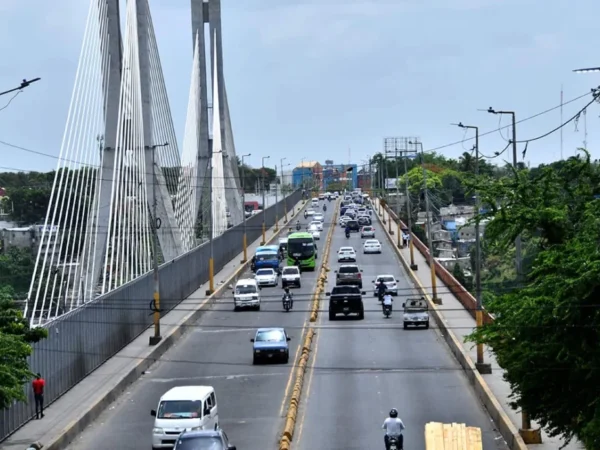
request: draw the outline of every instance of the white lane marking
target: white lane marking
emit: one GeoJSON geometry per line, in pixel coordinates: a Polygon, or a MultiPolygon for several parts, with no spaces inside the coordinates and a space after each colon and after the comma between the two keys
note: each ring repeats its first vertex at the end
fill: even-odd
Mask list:
{"type": "Polygon", "coordinates": [[[283,376],[287,376],[288,374],[284,372],[278,372],[274,373],[261,373],[247,374],[225,375],[200,376],[186,377],[162,378],[148,378],[144,381],[159,383],[167,383],[183,381],[190,381],[202,379],[223,379],[230,380],[242,378],[264,377],[283,376]]]}
{"type": "Polygon", "coordinates": [[[212,333],[241,332],[254,331],[257,329],[255,328],[238,328],[216,329],[207,329],[199,328],[193,331],[196,333],[212,333]]]}

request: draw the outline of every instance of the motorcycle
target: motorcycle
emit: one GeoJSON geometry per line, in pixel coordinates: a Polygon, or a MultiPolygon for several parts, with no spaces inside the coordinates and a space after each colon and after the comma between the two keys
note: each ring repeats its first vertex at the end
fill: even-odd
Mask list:
{"type": "Polygon", "coordinates": [[[345,233],[346,238],[350,238],[350,233],[351,232],[347,231],[345,233]]]}
{"type": "Polygon", "coordinates": [[[289,311],[292,307],[292,300],[291,295],[286,295],[283,300],[283,306],[286,312],[290,312],[289,311]]]}
{"type": "Polygon", "coordinates": [[[388,450],[399,450],[399,444],[398,439],[394,437],[390,437],[388,442],[389,442],[388,450]]]}
{"type": "Polygon", "coordinates": [[[380,303],[383,302],[384,297],[385,293],[385,290],[382,290],[378,289],[378,300],[380,303]]]}
{"type": "Polygon", "coordinates": [[[297,231],[300,231],[301,230],[301,226],[300,223],[297,223],[296,228],[297,231]]]}
{"type": "Polygon", "coordinates": [[[323,211],[325,212],[327,209],[326,205],[323,205],[323,211]]]}
{"type": "Polygon", "coordinates": [[[392,307],[389,305],[384,305],[383,308],[383,313],[386,318],[389,318],[391,315],[392,311],[392,307]]]}

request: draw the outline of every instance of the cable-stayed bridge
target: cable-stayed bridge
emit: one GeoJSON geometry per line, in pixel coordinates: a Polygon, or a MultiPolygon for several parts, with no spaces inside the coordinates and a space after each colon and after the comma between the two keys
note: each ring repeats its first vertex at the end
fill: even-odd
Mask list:
{"type": "Polygon", "coordinates": [[[181,153],[178,146],[148,0],[127,0],[121,9],[120,0],[91,0],[83,42],[56,174],[25,311],[33,326],[42,325],[149,272],[152,268],[154,232],[159,242],[157,254],[159,262],[168,262],[197,247],[211,235],[215,238],[244,219],[236,153],[224,79],[220,0],[191,0],[193,49],[188,107],[181,153]]]}

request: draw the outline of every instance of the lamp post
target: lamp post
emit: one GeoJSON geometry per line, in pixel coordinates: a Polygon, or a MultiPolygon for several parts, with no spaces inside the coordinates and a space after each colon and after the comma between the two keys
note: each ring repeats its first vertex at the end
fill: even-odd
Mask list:
{"type": "Polygon", "coordinates": [[[263,200],[263,212],[262,233],[262,241],[261,245],[265,245],[266,241],[266,216],[265,183],[265,160],[270,158],[270,156],[262,157],[262,168],[261,172],[262,176],[262,183],[263,196],[262,194],[263,200]]]}
{"type": "Polygon", "coordinates": [[[168,142],[158,145],[146,146],[145,149],[152,151],[152,190],[153,194],[152,217],[152,222],[151,224],[153,236],[153,281],[154,285],[153,302],[153,314],[154,334],[149,339],[149,345],[157,345],[162,339],[160,327],[160,320],[161,316],[160,309],[160,284],[158,258],[158,236],[157,231],[160,226],[159,220],[157,216],[157,193],[156,186],[158,181],[155,175],[157,169],[156,164],[156,148],[168,146],[168,142]]]}
{"type": "Polygon", "coordinates": [[[242,167],[241,176],[242,196],[243,212],[243,258],[242,263],[247,262],[247,224],[246,220],[245,199],[245,184],[244,159],[252,154],[241,155],[241,163],[242,167]]]}
{"type": "MultiPolygon", "coordinates": [[[[541,443],[541,433],[540,429],[532,429],[528,413],[524,410],[522,410],[522,426],[519,431],[525,442],[529,444],[537,443],[541,443]]],[[[498,114],[507,115],[511,115],[512,121],[512,136],[513,158],[513,166],[516,171],[517,169],[517,151],[516,128],[516,116],[514,111],[496,111],[490,106],[486,112],[496,115],[498,114]]],[[[521,240],[520,234],[515,240],[515,250],[516,256],[515,260],[516,266],[517,284],[522,280],[522,263],[521,240]]],[[[592,68],[593,69],[579,69],[578,72],[600,71],[600,68],[596,69],[592,68]]]]}
{"type": "Polygon", "coordinates": [[[409,141],[409,143],[420,147],[422,158],[421,166],[422,164],[424,191],[426,204],[427,226],[427,235],[429,254],[429,260],[432,288],[432,301],[436,304],[441,305],[442,303],[441,299],[437,295],[437,282],[435,268],[435,261],[433,252],[431,211],[427,183],[427,171],[425,167],[424,152],[422,142],[415,142],[409,141]]]}
{"type": "MultiPolygon", "coordinates": [[[[211,157],[209,167],[209,197],[211,204],[210,212],[209,229],[209,246],[210,250],[209,265],[209,290],[206,294],[211,295],[215,292],[214,283],[214,218],[213,209],[215,205],[212,198],[213,196],[213,169],[212,156],[211,157]]],[[[222,149],[216,152],[212,152],[212,155],[218,154],[222,154],[223,153],[222,149]]]]}
{"type": "Polygon", "coordinates": [[[405,150],[406,156],[403,158],[404,162],[404,168],[406,180],[405,187],[406,202],[407,214],[407,223],[409,234],[409,241],[410,263],[410,268],[414,271],[418,270],[418,266],[415,262],[414,257],[414,246],[413,242],[412,221],[411,214],[412,216],[412,210],[410,200],[410,193],[408,185],[408,176],[407,163],[408,153],[415,153],[416,157],[416,151],[412,151],[407,149],[405,150]]]}
{"type": "Polygon", "coordinates": [[[8,94],[12,92],[19,91],[27,87],[32,83],[39,81],[41,79],[40,77],[30,80],[23,79],[19,87],[14,88],[3,92],[0,92],[0,96],[8,94]]]}
{"type": "MultiPolygon", "coordinates": [[[[286,157],[282,158],[281,157],[280,164],[281,176],[280,181],[282,188],[283,186],[283,170],[284,164],[283,166],[283,161],[287,159],[286,157]]],[[[284,200],[284,224],[287,224],[288,221],[287,216],[287,204],[284,200]]],[[[282,190],[282,197],[285,199],[286,196],[284,195],[282,190]]],[[[290,165],[289,163],[285,165],[286,167],[290,165]]]]}
{"type": "MultiPolygon", "coordinates": [[[[483,313],[482,302],[481,279],[481,249],[480,226],[479,220],[476,218],[475,227],[476,252],[475,265],[475,278],[477,307],[476,312],[476,323],[478,328],[483,327],[483,313]]],[[[491,364],[484,362],[484,351],[483,344],[477,344],[476,349],[477,356],[476,367],[481,374],[491,374],[491,364]]],[[[479,128],[476,126],[463,125],[460,121],[456,126],[466,129],[471,129],[475,130],[475,175],[479,176],[479,128]]],[[[479,194],[476,191],[476,213],[478,216],[481,208],[479,194]]]]}

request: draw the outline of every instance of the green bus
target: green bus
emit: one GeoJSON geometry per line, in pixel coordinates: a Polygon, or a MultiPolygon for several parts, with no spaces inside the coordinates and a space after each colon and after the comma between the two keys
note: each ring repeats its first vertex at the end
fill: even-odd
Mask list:
{"type": "Polygon", "coordinates": [[[311,233],[305,232],[299,232],[289,234],[287,244],[287,265],[294,265],[297,258],[299,260],[301,269],[315,270],[316,264],[316,260],[318,256],[317,251],[317,246],[311,233]]]}

